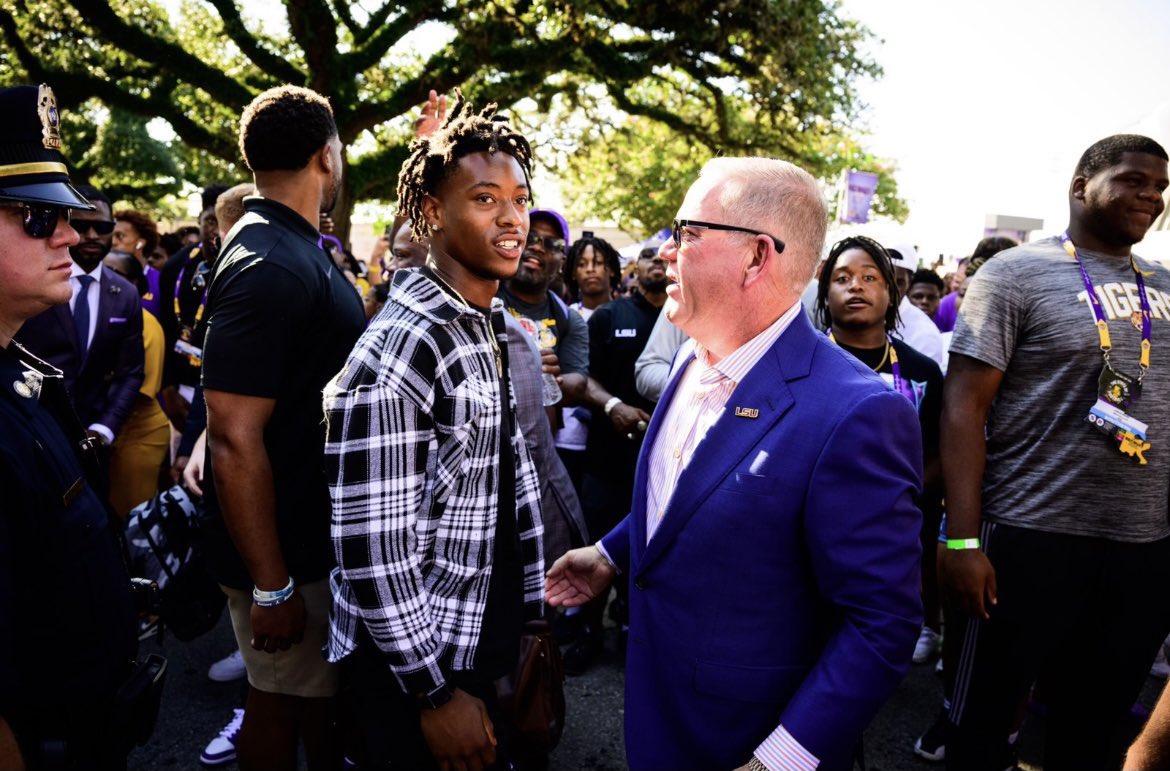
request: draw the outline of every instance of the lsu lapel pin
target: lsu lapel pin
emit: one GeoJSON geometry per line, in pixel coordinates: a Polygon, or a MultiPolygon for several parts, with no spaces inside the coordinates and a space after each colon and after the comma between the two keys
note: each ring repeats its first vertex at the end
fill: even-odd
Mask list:
{"type": "Polygon", "coordinates": [[[735,417],[740,417],[754,419],[758,418],[759,414],[759,410],[755,408],[750,408],[740,407],[736,406],[734,413],[735,417]]]}

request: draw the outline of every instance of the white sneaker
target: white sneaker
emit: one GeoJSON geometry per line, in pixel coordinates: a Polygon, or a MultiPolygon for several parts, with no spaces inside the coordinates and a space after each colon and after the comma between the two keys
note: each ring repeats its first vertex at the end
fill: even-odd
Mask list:
{"type": "Polygon", "coordinates": [[[216,682],[231,682],[245,677],[247,673],[241,652],[237,649],[226,657],[212,664],[208,671],[208,678],[216,682]]]}
{"type": "Polygon", "coordinates": [[[200,756],[200,763],[206,766],[221,766],[235,761],[237,756],[235,744],[240,731],[245,712],[243,708],[236,708],[234,712],[233,718],[206,747],[200,756]]]}
{"type": "Polygon", "coordinates": [[[937,632],[927,626],[923,626],[918,639],[914,650],[912,659],[913,663],[918,664],[924,663],[939,652],[941,648],[942,636],[937,632]]]}

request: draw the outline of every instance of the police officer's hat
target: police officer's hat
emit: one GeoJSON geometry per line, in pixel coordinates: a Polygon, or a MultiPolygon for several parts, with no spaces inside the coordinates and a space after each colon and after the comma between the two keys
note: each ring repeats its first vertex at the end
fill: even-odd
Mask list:
{"type": "Polygon", "coordinates": [[[21,86],[0,90],[0,113],[4,118],[0,123],[0,199],[90,210],[94,208],[70,183],[67,169],[61,152],[60,119],[52,89],[43,84],[38,87],[21,86]]]}

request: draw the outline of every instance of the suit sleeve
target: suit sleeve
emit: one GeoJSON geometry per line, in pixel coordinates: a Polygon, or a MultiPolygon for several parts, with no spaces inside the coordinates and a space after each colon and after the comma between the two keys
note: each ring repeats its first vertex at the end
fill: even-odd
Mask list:
{"type": "Polygon", "coordinates": [[[631,521],[632,514],[627,514],[617,526],[601,539],[600,544],[606,557],[617,566],[622,573],[628,574],[631,549],[630,539],[632,538],[631,521]]]}
{"type": "Polygon", "coordinates": [[[116,437],[133,407],[145,377],[145,350],[143,336],[143,320],[139,294],[131,287],[127,287],[128,291],[123,291],[120,296],[124,299],[117,312],[125,318],[125,334],[118,339],[115,354],[112,380],[110,384],[106,408],[96,422],[108,427],[116,437]]]}
{"type": "Polygon", "coordinates": [[[769,742],[782,742],[786,734],[823,763],[836,759],[846,763],[854,742],[901,681],[909,667],[922,619],[919,566],[921,514],[912,500],[921,488],[922,454],[920,430],[914,409],[904,397],[892,391],[870,395],[851,409],[834,429],[814,466],[804,520],[806,546],[816,584],[837,619],[821,655],[781,715],[781,724],[756,752],[766,762],[769,742]]]}

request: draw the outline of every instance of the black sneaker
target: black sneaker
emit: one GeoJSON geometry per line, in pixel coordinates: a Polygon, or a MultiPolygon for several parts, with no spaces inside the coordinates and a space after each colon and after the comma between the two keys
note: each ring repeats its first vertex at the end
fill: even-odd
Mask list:
{"type": "Polygon", "coordinates": [[[603,648],[603,639],[601,631],[586,626],[577,640],[563,655],[563,667],[566,674],[576,676],[584,674],[597,659],[603,648]]]}
{"type": "Polygon", "coordinates": [[[934,762],[942,762],[945,758],[947,741],[952,731],[952,726],[945,711],[940,711],[939,715],[929,729],[915,741],[913,749],[916,755],[926,760],[934,762]]]}

